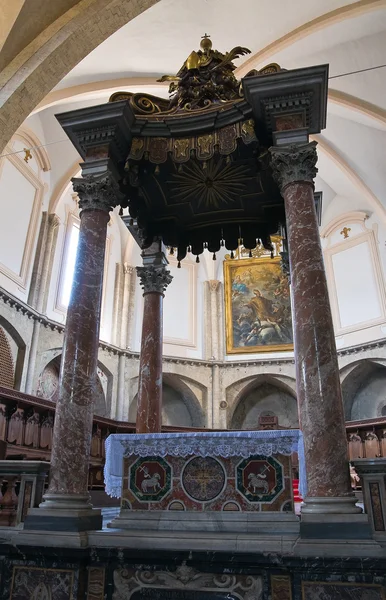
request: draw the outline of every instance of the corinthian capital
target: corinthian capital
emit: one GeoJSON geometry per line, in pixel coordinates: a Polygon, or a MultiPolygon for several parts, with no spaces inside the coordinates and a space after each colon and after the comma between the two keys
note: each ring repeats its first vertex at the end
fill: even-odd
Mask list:
{"type": "Polygon", "coordinates": [[[137,273],[140,279],[140,283],[143,288],[145,294],[154,292],[163,294],[168,285],[170,284],[173,278],[169,271],[163,266],[153,266],[149,265],[144,267],[136,267],[137,273]]]}
{"type": "Polygon", "coordinates": [[[317,143],[316,141],[305,144],[296,144],[285,146],[272,147],[269,149],[271,156],[270,162],[274,178],[281,191],[289,184],[297,182],[306,182],[314,184],[314,179],[318,170],[316,167],[317,159],[317,154],[316,149],[317,143]]]}
{"type": "Polygon", "coordinates": [[[79,200],[79,207],[81,211],[88,210],[101,210],[109,212],[120,203],[121,196],[117,182],[112,177],[110,173],[105,173],[101,175],[87,175],[83,178],[72,178],[73,190],[78,194],[79,200]]]}

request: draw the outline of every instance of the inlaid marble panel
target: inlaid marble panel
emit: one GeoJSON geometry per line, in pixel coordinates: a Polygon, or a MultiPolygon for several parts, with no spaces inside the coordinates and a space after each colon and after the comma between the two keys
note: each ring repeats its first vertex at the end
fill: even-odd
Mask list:
{"type": "Polygon", "coordinates": [[[361,584],[357,583],[303,582],[302,587],[302,600],[385,600],[384,589],[379,585],[361,584]]]}
{"type": "Polygon", "coordinates": [[[234,511],[293,511],[292,479],[290,457],[281,455],[265,457],[259,455],[244,459],[237,457],[178,457],[174,456],[141,458],[134,455],[124,458],[122,501],[122,508],[136,510],[234,511]]]}
{"type": "Polygon", "coordinates": [[[14,566],[11,587],[10,600],[73,600],[74,571],[67,569],[49,569],[25,566],[14,566]]]}

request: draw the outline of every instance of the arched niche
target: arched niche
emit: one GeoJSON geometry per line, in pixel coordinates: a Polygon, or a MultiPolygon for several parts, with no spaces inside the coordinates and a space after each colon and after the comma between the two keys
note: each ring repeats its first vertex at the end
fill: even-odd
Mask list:
{"type": "Polygon", "coordinates": [[[253,430],[257,429],[259,425],[259,418],[262,416],[276,416],[278,419],[278,426],[281,428],[295,428],[299,427],[297,401],[292,388],[282,381],[271,376],[258,376],[250,381],[241,391],[234,404],[234,409],[229,422],[229,429],[253,430]]]}
{"type": "MultiPolygon", "coordinates": [[[[59,375],[60,369],[61,353],[47,363],[39,375],[37,391],[37,396],[57,402],[59,393],[59,375]]],[[[110,417],[109,412],[108,403],[105,396],[108,396],[109,384],[109,377],[102,365],[98,364],[98,374],[95,385],[94,394],[94,414],[103,417],[110,417]]]]}
{"type": "Polygon", "coordinates": [[[344,379],[342,385],[342,394],[346,421],[368,419],[386,416],[386,365],[374,360],[361,360],[351,370],[344,379]]]}
{"type": "Polygon", "coordinates": [[[8,338],[8,341],[12,355],[14,370],[13,388],[19,390],[21,386],[26,350],[26,345],[22,337],[13,325],[2,316],[0,314],[0,327],[4,330],[5,334],[8,338]]]}
{"type": "MultiPolygon", "coordinates": [[[[203,412],[200,403],[188,385],[177,375],[168,373],[163,373],[162,419],[162,425],[186,427],[205,427],[205,422],[203,412]]],[[[136,421],[137,405],[137,393],[130,404],[128,420],[133,423],[136,421]]]]}

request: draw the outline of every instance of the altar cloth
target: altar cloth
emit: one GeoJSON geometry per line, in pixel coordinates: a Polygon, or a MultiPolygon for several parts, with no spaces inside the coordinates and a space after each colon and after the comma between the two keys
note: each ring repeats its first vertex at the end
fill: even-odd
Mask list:
{"type": "Polygon", "coordinates": [[[306,496],[306,482],[303,437],[302,432],[298,430],[261,430],[255,431],[191,432],[183,433],[179,432],[146,434],[111,434],[105,441],[106,457],[104,472],[105,490],[108,495],[119,498],[121,494],[123,470],[123,458],[134,454],[142,457],[155,456],[164,457],[168,455],[186,457],[191,455],[203,457],[212,456],[248,458],[253,455],[271,456],[277,454],[290,455],[297,451],[299,458],[299,491],[302,496],[306,496]]]}

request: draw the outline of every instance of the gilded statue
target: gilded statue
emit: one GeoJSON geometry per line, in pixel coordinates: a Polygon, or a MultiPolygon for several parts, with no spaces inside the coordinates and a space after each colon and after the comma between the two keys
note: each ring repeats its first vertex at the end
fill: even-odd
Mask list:
{"type": "Polygon", "coordinates": [[[161,82],[170,81],[169,89],[170,99],[169,110],[174,109],[191,110],[205,108],[213,104],[222,103],[240,98],[240,85],[233,73],[236,67],[232,62],[239,57],[250,53],[249,49],[239,46],[224,54],[212,48],[212,42],[206,33],[201,40],[200,49],[191,53],[175,76],[166,75],[157,80],[161,82]]]}

